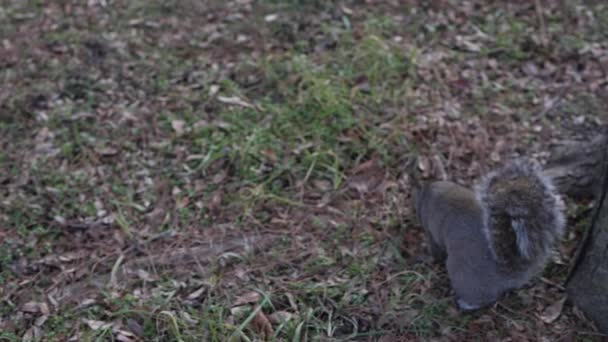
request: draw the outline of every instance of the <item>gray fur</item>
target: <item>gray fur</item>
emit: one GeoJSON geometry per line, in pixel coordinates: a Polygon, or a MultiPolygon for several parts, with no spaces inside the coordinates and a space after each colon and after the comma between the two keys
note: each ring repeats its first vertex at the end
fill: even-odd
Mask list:
{"type": "Polygon", "coordinates": [[[475,309],[494,302],[506,291],[521,287],[543,268],[552,248],[564,232],[563,204],[549,179],[543,175],[537,163],[520,160],[511,163],[483,178],[474,192],[457,184],[443,181],[424,183],[415,183],[413,195],[417,215],[425,230],[433,256],[438,260],[445,260],[448,274],[460,308],[464,310],[475,309]]]}
{"type": "Polygon", "coordinates": [[[498,255],[497,250],[498,241],[494,239],[493,230],[502,229],[513,229],[516,235],[517,249],[511,257],[515,258],[519,257],[531,261],[541,261],[548,256],[553,245],[563,235],[565,228],[565,220],[563,215],[564,205],[551,180],[544,174],[537,162],[522,159],[511,162],[501,169],[492,172],[485,176],[475,188],[475,195],[482,208],[485,235],[488,240],[493,255],[499,262],[509,263],[514,261],[508,254],[498,255]],[[499,208],[511,218],[511,226],[497,226],[492,224],[491,213],[496,212],[497,202],[504,203],[504,198],[496,198],[501,195],[492,193],[491,187],[502,182],[507,182],[516,177],[525,177],[531,184],[529,191],[538,195],[540,201],[535,202],[535,213],[533,218],[530,208],[525,206],[531,203],[518,203],[514,200],[505,201],[511,206],[499,208]]]}

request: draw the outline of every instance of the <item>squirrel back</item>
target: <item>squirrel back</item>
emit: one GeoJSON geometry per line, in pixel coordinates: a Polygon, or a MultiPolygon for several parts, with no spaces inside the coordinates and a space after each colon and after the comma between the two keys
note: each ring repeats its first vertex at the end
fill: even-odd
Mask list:
{"type": "Polygon", "coordinates": [[[544,175],[538,163],[526,160],[516,160],[485,176],[475,188],[475,196],[482,209],[483,229],[493,255],[498,263],[511,269],[527,268],[532,264],[543,264],[549,255],[552,248],[564,233],[565,221],[563,214],[564,205],[550,179],[544,175]]]}

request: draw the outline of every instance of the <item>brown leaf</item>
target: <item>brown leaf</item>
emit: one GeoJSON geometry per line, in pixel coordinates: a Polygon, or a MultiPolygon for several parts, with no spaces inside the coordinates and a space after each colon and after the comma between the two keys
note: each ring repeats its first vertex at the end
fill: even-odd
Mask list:
{"type": "Polygon", "coordinates": [[[268,316],[269,321],[275,324],[279,324],[290,320],[294,317],[294,314],[290,313],[291,312],[280,310],[282,311],[277,311],[268,316]]]}
{"type": "Polygon", "coordinates": [[[226,170],[220,170],[218,173],[213,176],[212,181],[215,185],[222,183],[226,178],[228,174],[226,170]]]}
{"type": "Polygon", "coordinates": [[[184,197],[177,200],[176,201],[176,208],[178,209],[182,209],[186,207],[187,207],[190,202],[190,200],[188,197],[184,197]]]}
{"type": "Polygon", "coordinates": [[[181,120],[174,120],[170,122],[173,129],[178,137],[184,134],[185,130],[185,121],[181,120]]]}
{"type": "Polygon", "coordinates": [[[235,302],[233,303],[233,307],[240,306],[245,304],[256,303],[260,300],[261,296],[258,292],[252,291],[247,293],[246,293],[236,298],[235,302]]]}
{"type": "Polygon", "coordinates": [[[125,330],[119,330],[115,332],[116,334],[116,340],[120,342],[128,342],[137,341],[135,334],[125,330]]]}
{"type": "Polygon", "coordinates": [[[187,296],[187,299],[192,300],[199,298],[206,290],[206,286],[205,288],[204,286],[199,289],[191,293],[187,296]]]}
{"type": "Polygon", "coordinates": [[[117,155],[119,151],[115,148],[111,147],[99,147],[95,148],[95,150],[99,155],[104,156],[112,156],[117,155]]]}
{"type": "Polygon", "coordinates": [[[31,328],[26,331],[22,338],[22,341],[38,341],[40,340],[42,336],[42,332],[40,328],[36,326],[32,326],[31,328]]]}
{"type": "Polygon", "coordinates": [[[220,211],[223,198],[224,191],[220,188],[213,192],[211,199],[208,203],[207,205],[207,209],[209,210],[212,215],[217,215],[220,211]]]}
{"type": "Polygon", "coordinates": [[[323,179],[314,179],[312,182],[316,189],[323,191],[328,191],[332,189],[332,184],[330,181],[323,179]]]}
{"type": "Polygon", "coordinates": [[[106,329],[113,325],[112,324],[112,323],[96,320],[92,320],[84,319],[84,323],[86,324],[94,331],[101,329],[106,329]]]}
{"type": "Polygon", "coordinates": [[[370,170],[374,170],[377,166],[377,159],[371,159],[358,165],[354,168],[353,167],[352,173],[355,174],[366,173],[370,171],[370,170]]]}
{"type": "Polygon", "coordinates": [[[259,152],[266,157],[268,161],[274,164],[277,163],[278,159],[277,155],[270,149],[264,149],[259,152]]]}
{"type": "Polygon", "coordinates": [[[263,310],[258,310],[255,316],[252,321],[252,327],[257,333],[262,335],[264,339],[266,339],[273,335],[273,331],[272,326],[270,322],[266,316],[262,311],[263,310]]]}
{"type": "Polygon", "coordinates": [[[552,323],[560,316],[563,309],[564,304],[566,300],[566,296],[553,304],[547,307],[540,316],[540,319],[544,322],[548,324],[552,323]]]}
{"type": "Polygon", "coordinates": [[[40,308],[40,303],[38,302],[28,302],[24,304],[23,305],[21,309],[22,311],[30,313],[37,313],[41,311],[40,308]]]}
{"type": "Polygon", "coordinates": [[[240,320],[246,313],[250,312],[252,306],[248,305],[243,305],[241,306],[236,306],[230,309],[231,316],[233,319],[240,320]]]}
{"type": "Polygon", "coordinates": [[[354,168],[351,175],[348,179],[347,183],[349,187],[357,190],[361,194],[373,191],[379,188],[379,187],[386,178],[386,173],[379,163],[377,159],[374,158],[359,165],[354,168]]]}
{"type": "Polygon", "coordinates": [[[49,316],[47,315],[43,315],[39,317],[35,320],[35,321],[34,325],[40,327],[48,320],[49,316]]]}
{"type": "Polygon", "coordinates": [[[50,313],[50,311],[47,304],[44,302],[40,302],[42,303],[39,303],[40,312],[44,315],[48,316],[50,313]]]}
{"type": "Polygon", "coordinates": [[[148,272],[142,269],[138,269],[136,272],[137,275],[139,279],[140,279],[147,282],[152,282],[156,281],[156,278],[154,277],[148,272]]]}
{"type": "Polygon", "coordinates": [[[58,256],[59,261],[64,262],[70,262],[72,261],[81,259],[85,257],[85,256],[84,252],[69,252],[62,255],[58,256]]]}

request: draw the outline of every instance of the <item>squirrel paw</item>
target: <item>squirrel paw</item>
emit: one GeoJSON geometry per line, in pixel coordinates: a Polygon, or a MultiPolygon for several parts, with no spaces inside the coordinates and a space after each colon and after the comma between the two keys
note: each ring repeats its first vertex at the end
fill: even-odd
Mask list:
{"type": "Polygon", "coordinates": [[[459,298],[458,300],[457,298],[457,304],[460,310],[464,311],[468,311],[475,310],[481,308],[481,306],[472,304],[470,304],[459,298]]]}

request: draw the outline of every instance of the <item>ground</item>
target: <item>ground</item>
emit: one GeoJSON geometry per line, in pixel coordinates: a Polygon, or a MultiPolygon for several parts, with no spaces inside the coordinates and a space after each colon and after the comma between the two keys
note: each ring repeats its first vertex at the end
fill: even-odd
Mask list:
{"type": "Polygon", "coordinates": [[[466,185],[516,154],[546,160],[552,144],[567,139],[588,139],[604,121],[608,84],[608,7],[600,1],[358,0],[111,1],[101,0],[52,2],[0,0],[0,340],[241,341],[268,340],[404,340],[572,340],[591,341],[603,339],[580,311],[566,301],[562,284],[586,223],[591,203],[568,201],[569,232],[552,263],[530,286],[510,294],[491,307],[468,314],[456,311],[444,269],[426,260],[422,230],[413,216],[405,164],[415,155],[422,156],[418,166],[424,176],[451,179],[466,185]]]}

